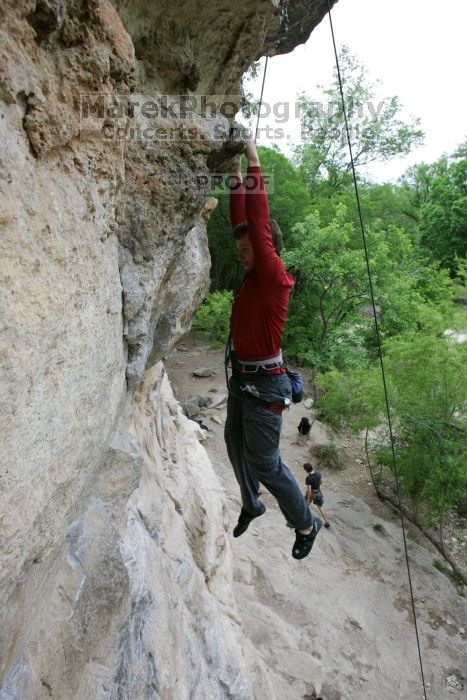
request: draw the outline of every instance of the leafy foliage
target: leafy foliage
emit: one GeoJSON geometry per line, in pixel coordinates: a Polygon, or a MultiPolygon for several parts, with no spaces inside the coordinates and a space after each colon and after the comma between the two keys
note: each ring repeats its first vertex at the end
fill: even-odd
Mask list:
{"type": "Polygon", "coordinates": [[[250,125],[255,115],[257,115],[259,107],[259,100],[255,99],[253,94],[249,88],[249,83],[253,80],[257,78],[259,73],[261,64],[260,61],[255,61],[250,67],[243,77],[242,80],[243,98],[242,113],[244,117],[250,125]]]}
{"type": "Polygon", "coordinates": [[[337,209],[335,218],[327,227],[321,227],[317,214],[310,214],[303,223],[297,225],[293,232],[295,247],[284,255],[284,262],[293,272],[297,280],[297,291],[291,304],[289,314],[290,319],[286,329],[286,344],[290,347],[289,351],[303,361],[307,359],[305,349],[307,345],[312,350],[316,365],[323,365],[330,331],[354,318],[356,310],[369,298],[365,276],[365,263],[361,250],[355,249],[349,244],[354,235],[353,225],[345,223],[345,208],[341,206],[337,209]]]}
{"type": "MultiPolygon", "coordinates": [[[[376,85],[369,81],[366,69],[345,45],[340,52],[339,59],[354,162],[356,166],[364,166],[377,160],[385,161],[395,156],[409,153],[412,148],[422,142],[423,137],[418,118],[406,122],[400,117],[401,105],[397,96],[387,97],[376,102],[376,85]]],[[[296,149],[296,157],[308,178],[311,189],[317,181],[324,179],[333,191],[340,191],[349,180],[351,166],[349,158],[344,113],[342,107],[338,75],[335,70],[333,83],[322,91],[322,102],[303,94],[299,97],[301,107],[303,144],[296,149]]]]}
{"type": "Polygon", "coordinates": [[[344,466],[338,448],[334,442],[324,445],[317,445],[312,448],[312,455],[318,460],[320,464],[332,470],[338,471],[342,470],[344,466]]]}
{"type": "Polygon", "coordinates": [[[420,207],[420,242],[432,255],[455,276],[461,260],[465,260],[467,253],[467,141],[450,157],[443,157],[431,166],[421,165],[411,168],[404,180],[410,187],[420,207]]]}
{"type": "Polygon", "coordinates": [[[366,368],[359,368],[350,372],[342,372],[334,368],[318,377],[318,386],[320,390],[318,399],[315,404],[321,419],[336,429],[342,429],[349,426],[354,432],[379,427],[384,411],[384,397],[381,378],[375,365],[370,371],[366,368]]]}
{"type": "MultiPolygon", "coordinates": [[[[390,184],[377,184],[365,181],[359,178],[359,196],[365,227],[390,223],[399,228],[403,228],[407,232],[414,243],[418,243],[419,209],[413,200],[409,188],[390,184]]],[[[347,220],[359,228],[360,222],[353,183],[337,192],[330,189],[329,184],[325,181],[316,183],[311,194],[312,209],[318,211],[323,224],[329,223],[335,215],[335,211],[338,204],[344,204],[347,212],[347,220]]]]}
{"type": "MultiPolygon", "coordinates": [[[[291,241],[292,249],[284,253],[284,260],[296,278],[296,289],[289,307],[289,316],[284,335],[288,353],[304,364],[310,364],[321,370],[335,366],[340,369],[365,366],[375,352],[375,336],[367,270],[360,233],[356,226],[348,221],[345,205],[337,205],[333,221],[322,227],[317,213],[308,215],[306,219],[294,228],[291,241]]],[[[391,224],[384,226],[379,222],[367,231],[367,245],[381,333],[383,337],[428,327],[438,330],[443,327],[452,306],[452,285],[446,273],[423,260],[405,231],[391,224]]]]}
{"type": "Polygon", "coordinates": [[[193,329],[203,338],[210,341],[215,345],[222,345],[226,342],[229,332],[230,311],[233,298],[232,292],[227,291],[221,292],[217,291],[208,295],[206,299],[198,310],[193,322],[193,329]]]}
{"type": "MultiPolygon", "coordinates": [[[[467,487],[467,451],[465,421],[467,406],[467,377],[465,370],[467,359],[467,345],[427,334],[411,334],[392,338],[386,345],[385,364],[393,426],[395,431],[397,462],[405,494],[409,499],[415,512],[424,517],[428,524],[434,522],[459,500],[467,487]]],[[[371,369],[344,373],[334,370],[324,375],[318,380],[322,391],[317,404],[323,418],[336,427],[348,426],[357,431],[366,428],[375,428],[383,422],[385,408],[379,368],[376,362],[371,369]]],[[[380,454],[379,458],[391,466],[392,461],[380,454]]]]}

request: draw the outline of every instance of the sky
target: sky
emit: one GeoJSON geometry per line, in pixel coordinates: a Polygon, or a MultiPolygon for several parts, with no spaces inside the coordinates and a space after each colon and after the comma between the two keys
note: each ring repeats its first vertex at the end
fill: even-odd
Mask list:
{"type": "MultiPolygon", "coordinates": [[[[337,47],[346,44],[368,70],[370,81],[382,80],[381,93],[387,96],[398,95],[404,108],[403,115],[421,117],[421,127],[425,133],[425,145],[416,149],[407,157],[395,159],[388,163],[372,165],[366,174],[376,181],[395,181],[412,163],[433,162],[444,153],[450,153],[467,138],[467,63],[465,47],[465,34],[467,27],[467,0],[453,0],[444,6],[437,0],[340,0],[331,10],[337,47]]],[[[303,92],[312,95],[317,84],[327,85],[332,81],[334,56],[328,15],[312,33],[307,43],[298,47],[291,53],[269,59],[263,100],[270,106],[286,100],[292,109],[298,92],[303,92]]],[[[287,153],[300,137],[299,119],[290,119],[287,124],[288,138],[275,141],[281,150],[287,153]]],[[[264,58],[262,64],[258,78],[249,84],[249,89],[259,99],[264,58]]],[[[261,121],[260,125],[277,125],[276,118],[261,121]]],[[[272,145],[264,135],[257,140],[262,145],[272,145]]]]}

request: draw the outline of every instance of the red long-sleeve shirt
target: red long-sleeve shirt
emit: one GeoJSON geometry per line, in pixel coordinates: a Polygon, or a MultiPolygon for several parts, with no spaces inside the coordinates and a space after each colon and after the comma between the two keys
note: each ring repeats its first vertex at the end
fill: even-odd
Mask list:
{"type": "Polygon", "coordinates": [[[261,169],[259,166],[250,166],[248,170],[246,194],[243,184],[230,193],[230,210],[232,227],[244,222],[248,223],[248,231],[254,254],[254,270],[246,275],[234,301],[231,318],[231,331],[234,350],[240,360],[259,360],[277,355],[281,347],[281,339],[293,280],[274,248],[270,226],[268,201],[261,169]]]}

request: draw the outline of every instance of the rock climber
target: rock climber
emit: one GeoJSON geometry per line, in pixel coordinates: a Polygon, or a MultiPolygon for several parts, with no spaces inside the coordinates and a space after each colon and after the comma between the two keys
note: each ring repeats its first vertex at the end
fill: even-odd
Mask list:
{"type": "Polygon", "coordinates": [[[237,250],[238,260],[243,267],[245,275],[234,301],[230,320],[232,377],[230,377],[225,438],[228,454],[241,492],[242,508],[233,535],[237,538],[246,531],[252,520],[264,514],[266,507],[259,499],[259,483],[263,484],[276,499],[283,514],[295,529],[295,542],[292,549],[292,557],[301,559],[309,555],[322,522],[313,516],[296,480],[281,458],[279,446],[283,412],[291,403],[291,383],[286,373],[281,352],[281,338],[293,281],[279,256],[282,236],[278,224],[269,217],[268,200],[256,147],[250,135],[247,139],[245,149],[248,165],[247,177],[243,183],[239,158],[231,171],[230,213],[237,250]]]}

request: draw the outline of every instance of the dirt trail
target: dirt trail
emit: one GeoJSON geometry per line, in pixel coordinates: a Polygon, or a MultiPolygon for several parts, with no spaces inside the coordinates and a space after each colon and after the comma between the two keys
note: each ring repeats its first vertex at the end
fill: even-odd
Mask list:
{"type": "MultiPolygon", "coordinates": [[[[344,469],[338,472],[321,468],[325,506],[332,524],[329,530],[322,529],[310,556],[299,562],[292,559],[293,531],[287,528],[275,500],[265,491],[261,497],[268,510],[241,538],[231,540],[235,566],[235,593],[245,633],[244,652],[248,661],[253,646],[260,654],[270,682],[265,685],[254,662],[249,662],[257,700],[351,699],[384,700],[423,698],[419,664],[399,517],[374,496],[359,442],[350,437],[335,437],[327,427],[315,421],[310,438],[299,438],[297,428],[301,416],[313,417],[301,402],[285,413],[281,450],[284,461],[291,468],[300,484],[304,484],[303,462],[310,460],[312,446],[335,441],[343,457],[344,469]]],[[[467,626],[467,601],[458,595],[452,583],[432,565],[437,554],[415,528],[408,527],[407,535],[419,635],[428,699],[467,698],[466,630],[467,626]]],[[[226,393],[223,364],[223,351],[195,345],[191,339],[185,340],[184,351],[174,349],[165,362],[176,396],[184,406],[186,396],[196,394],[207,397],[226,393]],[[207,367],[215,373],[212,377],[196,378],[192,373],[198,367],[207,367]]],[[[236,482],[222,441],[226,411],[224,402],[220,407],[203,411],[202,420],[209,429],[204,445],[227,494],[232,530],[241,506],[236,482]]]]}

